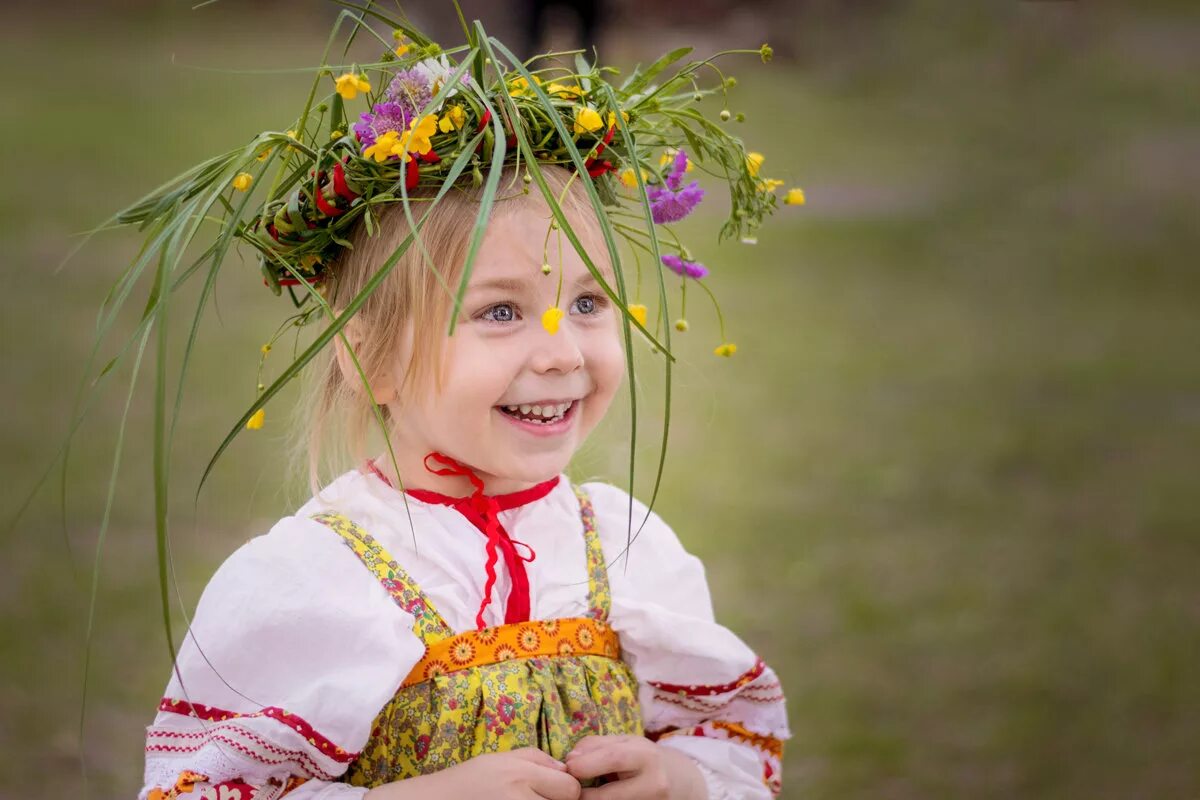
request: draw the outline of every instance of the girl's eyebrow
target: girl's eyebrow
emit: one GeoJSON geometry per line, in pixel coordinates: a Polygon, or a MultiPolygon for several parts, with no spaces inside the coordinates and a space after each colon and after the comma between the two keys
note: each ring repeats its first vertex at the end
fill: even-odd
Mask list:
{"type": "Polygon", "coordinates": [[[512,278],[494,278],[476,283],[472,282],[469,286],[470,291],[489,289],[497,289],[503,291],[517,292],[526,288],[528,282],[524,279],[512,278]]]}

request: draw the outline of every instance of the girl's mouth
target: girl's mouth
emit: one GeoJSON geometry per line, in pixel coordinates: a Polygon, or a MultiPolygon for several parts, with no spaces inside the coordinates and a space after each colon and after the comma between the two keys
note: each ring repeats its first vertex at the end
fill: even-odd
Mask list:
{"type": "Polygon", "coordinates": [[[570,425],[580,404],[580,400],[565,400],[544,402],[537,404],[525,404],[496,406],[497,410],[506,418],[524,430],[540,435],[549,435],[565,431],[570,425]]]}

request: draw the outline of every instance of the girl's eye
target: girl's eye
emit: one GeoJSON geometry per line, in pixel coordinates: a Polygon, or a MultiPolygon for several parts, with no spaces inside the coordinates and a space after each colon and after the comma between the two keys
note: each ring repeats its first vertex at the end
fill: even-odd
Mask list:
{"type": "Polygon", "coordinates": [[[602,307],[603,299],[594,295],[584,295],[575,300],[574,307],[580,314],[591,314],[595,313],[602,307]]]}
{"type": "Polygon", "coordinates": [[[480,316],[481,319],[492,322],[508,322],[513,321],[517,318],[515,308],[512,304],[506,303],[501,303],[490,307],[483,312],[480,316]]]}

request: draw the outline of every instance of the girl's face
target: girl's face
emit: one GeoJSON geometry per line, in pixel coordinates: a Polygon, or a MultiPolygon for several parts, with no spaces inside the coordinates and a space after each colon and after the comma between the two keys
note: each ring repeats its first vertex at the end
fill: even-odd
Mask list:
{"type": "MultiPolygon", "coordinates": [[[[624,357],[618,326],[619,314],[565,236],[552,231],[544,258],[554,267],[548,276],[541,269],[549,213],[526,204],[496,218],[487,230],[469,282],[455,333],[444,342],[441,393],[432,388],[392,410],[397,440],[409,456],[439,451],[476,469],[491,494],[519,490],[559,474],[607,410],[624,375],[624,357]],[[552,335],[542,325],[542,312],[554,305],[564,312],[556,334],[552,335]],[[561,294],[556,304],[561,265],[561,294]]],[[[611,285],[607,254],[594,248],[588,251],[611,285]]],[[[408,474],[400,477],[428,484],[427,477],[408,474]]]]}

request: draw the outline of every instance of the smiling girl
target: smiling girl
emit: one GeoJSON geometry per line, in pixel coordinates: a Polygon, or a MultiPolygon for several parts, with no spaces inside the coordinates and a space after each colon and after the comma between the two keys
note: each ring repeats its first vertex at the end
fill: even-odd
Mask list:
{"type": "MultiPolygon", "coordinates": [[[[665,294],[649,328],[645,306],[626,300],[628,288],[612,235],[622,202],[641,210],[648,228],[633,243],[658,256],[657,226],[685,217],[703,196],[684,152],[668,147],[657,162],[638,155],[636,139],[660,145],[703,137],[703,152],[730,179],[734,206],[727,232],[749,233],[775,207],[774,182],[757,178],[762,159],[710,124],[693,129],[686,115],[655,117],[689,102],[696,62],[656,87],[648,82],[663,66],[635,74],[616,92],[586,63],[539,78],[510,57],[513,73],[493,73],[502,46],[476,26],[457,62],[397,20],[397,47],[370,72],[346,71],[311,125],[309,104],[288,134],[269,133],[124,213],[121,221],[155,221],[152,237],[209,211],[193,199],[224,191],[227,233],[260,249],[265,284],[291,292],[302,323],[324,322],[324,333],[253,403],[235,429],[262,427],[264,404],[307,363],[312,381],[300,421],[308,442],[312,499],[228,557],[203,592],[147,738],[143,800],[317,798],[683,799],[768,797],[779,791],[782,743],[788,734],[783,694],[773,671],[714,617],[704,570],[663,520],[622,489],[599,481],[574,485],[564,472],[627,378],[631,336],[643,337],[670,359],[665,294]],[[275,162],[281,167],[258,214],[242,224],[240,196],[275,162]],[[349,134],[345,106],[362,93],[369,109],[349,134]],[[327,482],[321,479],[325,460],[345,465],[327,482]],[[325,445],[331,439],[348,461],[338,461],[325,445]]],[[[682,288],[708,274],[677,241],[660,260],[682,288]]],[[[170,235],[148,245],[171,261],[170,235]]]]}

